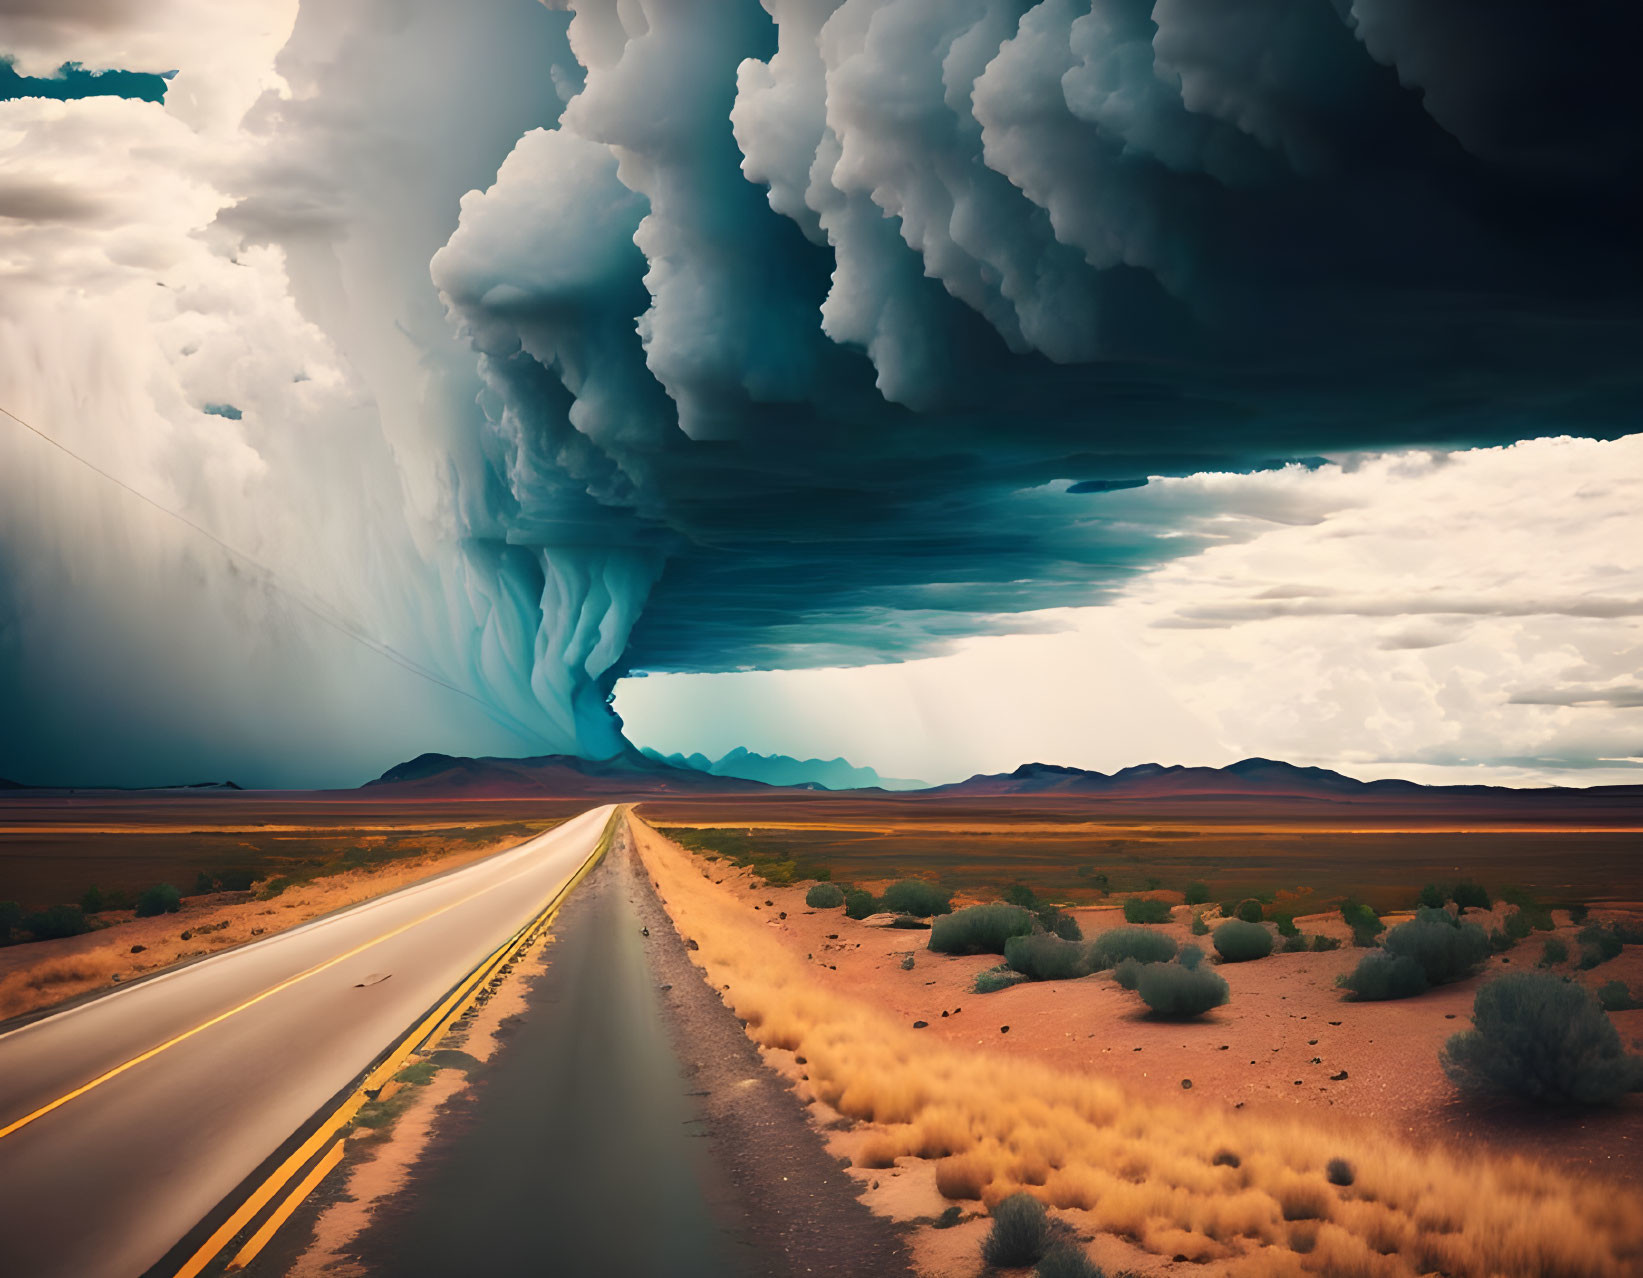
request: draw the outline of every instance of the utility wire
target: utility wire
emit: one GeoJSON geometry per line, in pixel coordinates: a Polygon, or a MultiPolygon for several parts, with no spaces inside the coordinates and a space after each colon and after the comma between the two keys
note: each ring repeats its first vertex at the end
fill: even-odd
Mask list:
{"type": "Polygon", "coordinates": [[[176,521],[213,544],[231,558],[253,569],[262,576],[265,584],[325,624],[410,673],[468,699],[492,713],[495,709],[489,703],[429,670],[383,641],[376,639],[339,609],[319,597],[304,597],[304,593],[282,583],[274,569],[230,544],[209,529],[183,514],[164,505],[72,449],[0,404],[0,413],[51,446],[150,507],[176,521]]]}

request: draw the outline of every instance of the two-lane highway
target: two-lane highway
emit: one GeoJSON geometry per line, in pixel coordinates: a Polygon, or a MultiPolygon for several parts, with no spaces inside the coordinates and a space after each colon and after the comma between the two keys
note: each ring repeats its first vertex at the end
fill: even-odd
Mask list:
{"type": "Polygon", "coordinates": [[[530,921],[596,854],[614,808],[592,810],[498,856],[114,993],[0,1035],[0,1266],[16,1278],[136,1278],[160,1259],[326,1103],[349,1084],[506,939],[530,921]]]}

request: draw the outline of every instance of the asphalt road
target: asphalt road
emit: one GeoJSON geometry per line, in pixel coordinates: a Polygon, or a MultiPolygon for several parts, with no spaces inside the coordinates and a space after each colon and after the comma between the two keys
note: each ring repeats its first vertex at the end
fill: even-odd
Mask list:
{"type": "Polygon", "coordinates": [[[0,1131],[123,1065],[134,1064],[0,1138],[0,1269],[10,1278],[136,1278],[158,1260],[332,1097],[351,1081],[491,951],[538,912],[594,851],[613,809],[607,806],[583,814],[507,853],[78,1006],[0,1036],[0,1131]],[[197,1031],[143,1059],[144,1054],[189,1031],[197,1031]]]}

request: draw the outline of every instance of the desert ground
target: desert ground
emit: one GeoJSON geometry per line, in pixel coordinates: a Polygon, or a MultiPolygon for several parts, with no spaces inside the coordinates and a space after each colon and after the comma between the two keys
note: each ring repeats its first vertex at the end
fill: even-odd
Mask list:
{"type": "MultiPolygon", "coordinates": [[[[688,849],[641,825],[637,843],[677,926],[767,1059],[799,1092],[835,1154],[850,1161],[870,1206],[913,1227],[916,1268],[933,1276],[977,1273],[985,1210],[1017,1188],[1044,1199],[1106,1272],[1627,1273],[1643,1258],[1643,1107],[1635,1096],[1613,1109],[1538,1112],[1462,1100],[1439,1067],[1438,1048],[1469,1021],[1475,991],[1499,972],[1537,966],[1549,938],[1579,955],[1578,930],[1562,907],[1551,910],[1552,927],[1491,958],[1479,975],[1408,999],[1358,1003],[1334,985],[1361,957],[1333,901],[1351,894],[1409,908],[1421,882],[1494,865],[1553,900],[1601,899],[1588,920],[1637,919],[1633,834],[1606,833],[1607,889],[1555,830],[1468,833],[1428,825],[1392,867],[1376,859],[1387,835],[1255,827],[1209,835],[1177,827],[1156,846],[1192,852],[1137,862],[1100,853],[1107,830],[1044,830],[1040,813],[966,830],[947,817],[779,822],[741,809],[716,828],[681,805],[643,807],[688,849]],[[1180,891],[1145,883],[1203,877],[1214,894],[1261,888],[1287,893],[1302,934],[1335,936],[1342,948],[1217,965],[1231,987],[1230,1001],[1196,1022],[1157,1021],[1107,973],[975,993],[975,976],[1000,962],[997,956],[946,957],[927,950],[928,933],[805,906],[807,883],[770,881],[817,870],[875,891],[909,873],[959,887],[954,904],[997,897],[996,886],[1024,881],[1046,896],[1098,898],[1089,873],[1033,875],[1058,845],[1108,874],[1109,894],[1071,909],[1087,939],[1123,922],[1121,874],[1142,894],[1174,902],[1171,921],[1154,930],[1193,942],[1180,891]],[[1320,1173],[1334,1156],[1355,1167],[1354,1186],[1332,1187],[1320,1173]],[[1205,856],[1208,841],[1242,841],[1245,858],[1205,856]],[[1240,1153],[1236,1175],[1213,1161],[1225,1147],[1240,1153]]],[[[1570,959],[1552,967],[1590,987],[1616,980],[1643,987],[1643,948],[1633,947],[1585,972],[1570,959]]],[[[1643,1050],[1643,1010],[1611,1014],[1624,1043],[1643,1050]]],[[[1489,929],[1510,909],[1467,912],[1489,929]]]]}

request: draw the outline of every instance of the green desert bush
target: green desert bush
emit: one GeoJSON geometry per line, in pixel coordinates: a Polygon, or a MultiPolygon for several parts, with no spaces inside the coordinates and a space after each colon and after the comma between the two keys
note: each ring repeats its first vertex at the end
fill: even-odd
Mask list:
{"type": "Polygon", "coordinates": [[[1456,904],[1459,909],[1477,908],[1483,910],[1491,910],[1493,902],[1487,890],[1480,885],[1470,880],[1464,880],[1454,885],[1448,891],[1448,898],[1456,904]]]}
{"type": "Polygon", "coordinates": [[[1411,958],[1377,949],[1362,958],[1353,971],[1338,978],[1337,984],[1353,993],[1361,1001],[1379,1001],[1412,997],[1425,992],[1430,985],[1419,963],[1411,958]]]}
{"type": "Polygon", "coordinates": [[[1047,931],[1065,941],[1083,941],[1082,930],[1075,917],[1060,910],[1055,910],[1052,916],[1045,924],[1047,931]]]}
{"type": "Polygon", "coordinates": [[[1049,1249],[1034,1269],[1034,1278],[1105,1278],[1104,1271],[1092,1262],[1082,1248],[1069,1243],[1061,1243],[1049,1249]]]}
{"type": "Polygon", "coordinates": [[[1189,943],[1181,947],[1177,960],[1182,966],[1190,970],[1198,968],[1201,964],[1205,956],[1202,948],[1194,944],[1189,943]]]}
{"type": "Polygon", "coordinates": [[[1201,881],[1195,881],[1188,884],[1184,892],[1184,900],[1187,905],[1194,905],[1206,903],[1209,899],[1209,890],[1207,885],[1201,881]]]}
{"type": "Polygon", "coordinates": [[[1189,967],[1179,963],[1159,963],[1146,965],[1139,971],[1136,991],[1150,1010],[1160,1018],[1185,1019],[1198,1016],[1227,1002],[1230,994],[1227,982],[1211,968],[1202,966],[1189,967]]]}
{"type": "Polygon", "coordinates": [[[1517,943],[1516,939],[1509,935],[1502,928],[1495,928],[1489,932],[1488,937],[1491,952],[1497,954],[1504,953],[1514,948],[1517,943]]]}
{"type": "Polygon", "coordinates": [[[1445,888],[1435,883],[1429,883],[1422,888],[1417,898],[1417,905],[1435,908],[1442,908],[1448,899],[1447,892],[1445,888]]]}
{"type": "Polygon", "coordinates": [[[974,991],[978,994],[989,994],[1030,980],[1027,976],[1006,966],[1002,965],[977,974],[973,986],[974,991]]]}
{"type": "Polygon", "coordinates": [[[1232,920],[1218,926],[1214,931],[1212,939],[1216,951],[1224,961],[1238,962],[1264,958],[1271,953],[1273,946],[1273,936],[1263,925],[1245,920],[1232,920]]]}
{"type": "Polygon", "coordinates": [[[1044,1257],[1050,1242],[1050,1226],[1045,1208],[1036,1198],[1024,1192],[1018,1192],[1001,1200],[992,1210],[992,1226],[983,1244],[982,1255],[988,1265],[998,1268],[1021,1268],[1035,1264],[1044,1257]]]}
{"type": "Polygon", "coordinates": [[[1567,961],[1569,954],[1568,945],[1558,937],[1549,937],[1543,944],[1540,962],[1542,966],[1553,966],[1567,961]]]}
{"type": "Polygon", "coordinates": [[[878,912],[878,903],[873,894],[863,889],[851,888],[844,893],[844,902],[846,917],[856,920],[864,919],[878,912]]]}
{"type": "Polygon", "coordinates": [[[1028,935],[1032,930],[1032,917],[1024,907],[995,903],[975,906],[959,910],[936,919],[932,926],[929,948],[935,952],[959,955],[986,953],[1004,954],[1007,941],[1012,937],[1028,935]]]}
{"type": "Polygon", "coordinates": [[[1029,910],[1036,910],[1040,904],[1035,892],[1028,885],[1021,883],[1016,883],[1007,888],[1004,894],[1005,903],[1017,906],[1029,910]]]}
{"type": "Polygon", "coordinates": [[[16,938],[16,933],[20,931],[25,914],[20,904],[14,901],[0,901],[0,945],[9,944],[16,938]]]}
{"type": "Polygon", "coordinates": [[[181,896],[177,888],[169,884],[158,884],[144,891],[137,901],[135,912],[137,917],[153,917],[161,914],[177,912],[180,908],[181,896]]]}
{"type": "Polygon", "coordinates": [[[1445,1073],[1460,1090],[1477,1095],[1507,1095],[1549,1104],[1611,1104],[1629,1092],[1643,1090],[1643,1059],[1625,1052],[1615,1028],[1596,999],[1580,985],[1549,973],[1532,971],[1504,975],[1482,986],[1474,999],[1473,1028],[1451,1037],[1441,1050],[1440,1060],[1445,1073]]]}
{"type": "Polygon", "coordinates": [[[1374,1001],[1417,996],[1432,986],[1460,980],[1474,973],[1489,955],[1489,939],[1479,925],[1460,921],[1445,910],[1420,907],[1416,919],[1391,929],[1384,938],[1381,950],[1365,955],[1353,972],[1340,977],[1338,984],[1355,994],[1360,1001],[1374,1001]]]}
{"type": "Polygon", "coordinates": [[[1263,920],[1263,906],[1261,902],[1253,898],[1247,898],[1240,902],[1236,909],[1236,918],[1245,922],[1258,923],[1263,920]]]}
{"type": "Polygon", "coordinates": [[[1133,991],[1137,989],[1141,972],[1147,965],[1134,958],[1126,958],[1118,963],[1113,969],[1113,975],[1118,985],[1125,990],[1133,991]]]}
{"type": "Polygon", "coordinates": [[[1435,985],[1447,983],[1473,975],[1489,955],[1488,937],[1481,926],[1460,920],[1446,911],[1422,908],[1415,919],[1393,928],[1382,938],[1382,947],[1389,953],[1410,958],[1420,965],[1429,984],[1435,985]]]}
{"type": "Polygon", "coordinates": [[[831,883],[817,883],[806,892],[805,902],[808,907],[816,909],[828,909],[840,907],[845,904],[845,892],[838,886],[831,883]]]}
{"type": "Polygon", "coordinates": [[[1623,950],[1623,939],[1618,929],[1590,922],[1579,931],[1577,938],[1582,948],[1581,968],[1588,969],[1617,957],[1623,950]]]}
{"type": "Polygon", "coordinates": [[[1167,923],[1170,919],[1170,906],[1165,902],[1157,899],[1132,897],[1125,901],[1123,909],[1126,922],[1132,924],[1156,924],[1167,923]]]}
{"type": "Polygon", "coordinates": [[[1316,934],[1311,939],[1311,949],[1315,952],[1326,952],[1339,949],[1341,944],[1339,938],[1323,934],[1316,934]]]}
{"type": "Polygon", "coordinates": [[[1639,1001],[1633,997],[1629,988],[1622,980],[1612,980],[1607,982],[1597,990],[1597,997],[1600,1004],[1606,1012],[1632,1010],[1640,1006],[1639,1001]]]}
{"type": "Polygon", "coordinates": [[[1115,966],[1124,959],[1133,958],[1142,963],[1165,962],[1176,955],[1176,942],[1166,935],[1143,927],[1117,927],[1101,933],[1089,944],[1093,970],[1104,970],[1115,966]]]}
{"type": "Polygon", "coordinates": [[[83,934],[91,930],[91,925],[79,905],[56,905],[40,911],[31,912],[23,921],[23,928],[37,941],[59,939],[83,934]]]}
{"type": "Polygon", "coordinates": [[[1058,980],[1075,979],[1089,975],[1092,970],[1087,947],[1080,942],[1066,941],[1045,932],[1007,937],[1004,949],[1006,965],[1033,980],[1058,980]]]}
{"type": "Polygon", "coordinates": [[[1276,914],[1273,919],[1279,937],[1292,938],[1300,933],[1292,915],[1286,914],[1276,914]]]}
{"type": "Polygon", "coordinates": [[[80,900],[80,908],[84,914],[96,914],[108,908],[107,898],[100,888],[93,886],[86,889],[80,900]]]}
{"type": "Polygon", "coordinates": [[[1584,903],[1573,903],[1568,908],[1570,923],[1579,925],[1585,922],[1589,914],[1589,906],[1584,903]]]}
{"type": "Polygon", "coordinates": [[[1210,929],[1201,912],[1195,912],[1192,917],[1189,930],[1192,935],[1199,936],[1208,935],[1210,929]]]}
{"type": "Polygon", "coordinates": [[[1309,945],[1306,937],[1298,932],[1285,936],[1280,949],[1285,953],[1296,953],[1308,951],[1309,945]]]}
{"type": "Polygon", "coordinates": [[[1518,908],[1511,911],[1505,918],[1503,922],[1503,930],[1514,942],[1524,940],[1531,934],[1532,928],[1530,917],[1523,909],[1518,908]]]}
{"type": "Polygon", "coordinates": [[[931,884],[918,880],[904,880],[890,885],[885,891],[881,899],[881,908],[891,912],[925,918],[952,913],[951,894],[931,884]]]}
{"type": "Polygon", "coordinates": [[[1354,944],[1359,947],[1366,948],[1375,944],[1376,939],[1386,927],[1374,910],[1365,903],[1354,901],[1348,901],[1341,906],[1340,911],[1343,919],[1352,930],[1354,944]]]}

